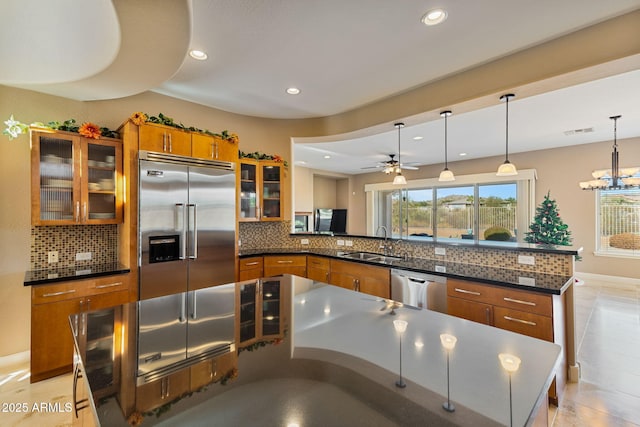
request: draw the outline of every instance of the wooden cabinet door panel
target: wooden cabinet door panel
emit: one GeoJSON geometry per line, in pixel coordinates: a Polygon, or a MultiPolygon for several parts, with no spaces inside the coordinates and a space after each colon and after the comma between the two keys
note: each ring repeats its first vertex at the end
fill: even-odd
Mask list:
{"type": "Polygon", "coordinates": [[[309,279],[326,283],[329,283],[330,277],[330,273],[328,269],[324,269],[308,266],[307,269],[307,277],[309,279]]]}
{"type": "Polygon", "coordinates": [[[163,405],[172,401],[186,393],[190,390],[190,368],[185,368],[168,376],[152,382],[137,387],[136,394],[136,407],[138,411],[145,412],[163,405]]]}
{"type": "Polygon", "coordinates": [[[73,343],[72,332],[69,321],[69,316],[81,310],[81,298],[74,298],[69,300],[46,304],[33,305],[31,312],[31,383],[63,373],[71,372],[73,361],[73,343]]]}
{"type": "Polygon", "coordinates": [[[448,296],[447,301],[448,314],[450,315],[488,325],[493,325],[493,308],[491,305],[448,296]]]}
{"type": "Polygon", "coordinates": [[[499,328],[548,341],[553,342],[553,327],[552,318],[540,315],[499,307],[494,307],[494,325],[499,328]]]}
{"type": "Polygon", "coordinates": [[[181,131],[172,129],[165,126],[145,124],[140,126],[139,137],[139,149],[150,151],[187,156],[191,156],[191,134],[181,131]]]}

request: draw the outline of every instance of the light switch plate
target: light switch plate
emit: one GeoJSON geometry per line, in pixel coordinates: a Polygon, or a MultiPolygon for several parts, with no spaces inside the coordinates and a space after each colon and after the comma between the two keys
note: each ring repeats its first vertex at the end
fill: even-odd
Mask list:
{"type": "Polygon", "coordinates": [[[59,260],[59,255],[58,251],[49,251],[47,254],[47,262],[50,263],[57,263],[59,260]]]}
{"type": "Polygon", "coordinates": [[[345,241],[341,239],[340,239],[336,241],[336,244],[339,246],[343,246],[345,245],[345,241]]]}
{"type": "Polygon", "coordinates": [[[442,255],[442,256],[446,255],[446,249],[442,247],[436,247],[435,250],[435,255],[442,255]]]}
{"type": "Polygon", "coordinates": [[[75,261],[80,261],[91,260],[92,258],[92,253],[90,252],[85,252],[81,253],[76,253],[75,261]]]}
{"type": "Polygon", "coordinates": [[[446,273],[446,266],[435,265],[435,271],[441,273],[446,273]]]}
{"type": "Polygon", "coordinates": [[[535,286],[535,280],[534,278],[519,276],[518,279],[518,283],[521,285],[531,286],[535,286]]]}
{"type": "Polygon", "coordinates": [[[345,244],[348,247],[352,247],[353,245],[353,241],[351,240],[347,240],[346,239],[345,244]]]}
{"type": "Polygon", "coordinates": [[[300,241],[302,245],[309,245],[309,239],[303,238],[305,239],[301,239],[301,241],[300,241]]]}
{"type": "Polygon", "coordinates": [[[531,265],[535,265],[535,257],[533,256],[518,255],[518,263],[520,264],[531,265]]]}

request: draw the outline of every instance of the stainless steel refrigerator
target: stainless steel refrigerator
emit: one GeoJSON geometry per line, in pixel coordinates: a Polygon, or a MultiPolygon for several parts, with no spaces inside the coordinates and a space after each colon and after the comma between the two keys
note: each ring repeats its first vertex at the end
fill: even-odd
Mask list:
{"type": "Polygon", "coordinates": [[[236,208],[235,163],[195,159],[181,156],[139,151],[139,296],[139,374],[149,372],[199,354],[207,354],[230,344],[234,337],[233,311],[235,301],[231,292],[203,290],[205,288],[235,281],[235,222],[236,208]]]}

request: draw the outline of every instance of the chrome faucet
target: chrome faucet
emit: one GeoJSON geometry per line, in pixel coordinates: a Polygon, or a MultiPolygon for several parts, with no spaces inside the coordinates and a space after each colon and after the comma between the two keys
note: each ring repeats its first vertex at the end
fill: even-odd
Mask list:
{"type": "Polygon", "coordinates": [[[379,248],[383,249],[383,252],[386,257],[388,254],[388,250],[389,248],[387,244],[388,236],[388,231],[386,227],[381,225],[377,228],[376,232],[376,236],[378,236],[378,234],[381,228],[384,232],[384,243],[379,246],[379,248]]]}

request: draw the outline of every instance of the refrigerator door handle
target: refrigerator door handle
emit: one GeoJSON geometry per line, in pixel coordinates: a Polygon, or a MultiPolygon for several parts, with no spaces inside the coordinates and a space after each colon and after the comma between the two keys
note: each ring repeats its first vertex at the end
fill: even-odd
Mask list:
{"type": "Polygon", "coordinates": [[[186,321],[186,294],[184,291],[181,296],[180,312],[178,320],[181,323],[187,322],[186,321]]]}
{"type": "Polygon", "coordinates": [[[190,292],[191,296],[191,310],[190,317],[193,321],[197,319],[197,294],[195,291],[191,291],[193,292],[190,292]]]}
{"type": "Polygon", "coordinates": [[[189,226],[193,231],[191,242],[191,251],[189,255],[189,259],[197,259],[197,249],[198,245],[197,238],[198,233],[197,224],[197,204],[187,204],[188,208],[192,209],[193,214],[189,218],[189,226]],[[191,222],[191,217],[193,219],[191,222]]]}
{"type": "Polygon", "coordinates": [[[179,231],[181,235],[179,244],[180,246],[180,252],[179,259],[183,261],[186,257],[186,242],[187,232],[185,224],[185,214],[186,216],[185,205],[182,203],[175,204],[176,209],[175,214],[175,227],[176,231],[179,231]]]}

